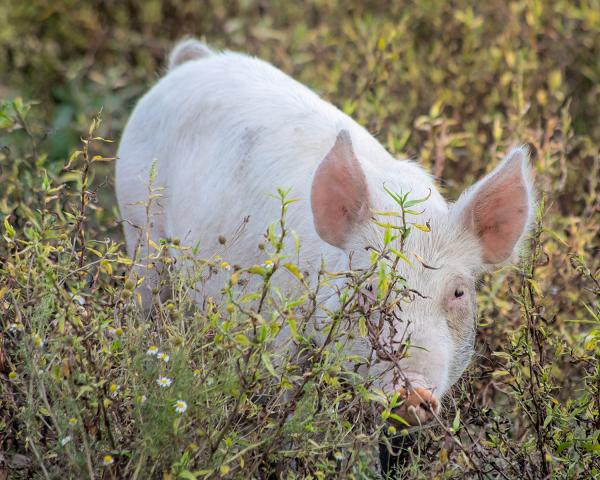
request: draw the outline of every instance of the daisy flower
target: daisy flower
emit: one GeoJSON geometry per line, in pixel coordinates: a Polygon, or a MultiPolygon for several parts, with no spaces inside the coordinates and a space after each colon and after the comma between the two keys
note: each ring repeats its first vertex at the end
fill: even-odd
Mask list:
{"type": "Polygon", "coordinates": [[[71,442],[72,438],[69,434],[68,436],[64,437],[60,442],[60,444],[61,446],[65,446],[67,443],[71,442]]]}
{"type": "Polygon", "coordinates": [[[106,454],[103,458],[102,464],[105,466],[108,466],[113,464],[114,462],[114,458],[110,455],[106,454]]]}
{"type": "Polygon", "coordinates": [[[149,347],[146,353],[151,356],[155,356],[159,354],[159,348],[153,345],[149,347]]]}
{"type": "Polygon", "coordinates": [[[74,294],[70,292],[69,294],[73,301],[79,304],[80,305],[85,305],[85,300],[82,296],[78,294],[74,294]]]}
{"type": "Polygon", "coordinates": [[[184,413],[187,410],[188,406],[186,402],[182,400],[177,400],[174,405],[175,411],[180,414],[184,413]]]}
{"type": "Polygon", "coordinates": [[[169,361],[170,357],[168,354],[163,352],[164,353],[159,353],[158,356],[159,359],[166,363],[169,361]]]}
{"type": "Polygon", "coordinates": [[[160,387],[164,388],[168,387],[172,384],[172,380],[169,378],[165,376],[160,376],[156,381],[156,382],[160,387]]]}
{"type": "Polygon", "coordinates": [[[113,328],[112,327],[108,329],[108,334],[112,336],[117,336],[119,337],[123,335],[123,331],[121,327],[113,328]]]}
{"type": "Polygon", "coordinates": [[[267,268],[268,269],[272,269],[274,265],[273,261],[269,259],[268,259],[263,263],[263,267],[267,268]]]}
{"type": "Polygon", "coordinates": [[[42,338],[37,334],[34,334],[33,337],[33,342],[35,347],[37,348],[41,348],[44,346],[44,342],[42,338]]]}
{"type": "Polygon", "coordinates": [[[120,389],[120,386],[116,384],[112,383],[109,387],[110,396],[113,398],[116,398],[120,389]]]}

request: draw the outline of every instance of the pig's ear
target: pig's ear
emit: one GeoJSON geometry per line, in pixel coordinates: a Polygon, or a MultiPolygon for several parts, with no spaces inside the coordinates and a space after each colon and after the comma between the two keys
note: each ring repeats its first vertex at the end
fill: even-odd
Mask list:
{"type": "Polygon", "coordinates": [[[484,263],[495,265],[509,260],[517,248],[526,231],[534,210],[534,198],[529,165],[527,147],[512,149],[498,167],[462,194],[455,207],[457,209],[459,222],[477,237],[481,246],[484,263]]]}
{"type": "Polygon", "coordinates": [[[344,247],[349,236],[356,226],[368,220],[370,215],[368,187],[364,173],[354,153],[350,136],[348,131],[342,130],[338,135],[334,145],[325,157],[317,169],[313,181],[311,191],[311,204],[315,228],[322,239],[332,245],[340,248],[344,247]]]}

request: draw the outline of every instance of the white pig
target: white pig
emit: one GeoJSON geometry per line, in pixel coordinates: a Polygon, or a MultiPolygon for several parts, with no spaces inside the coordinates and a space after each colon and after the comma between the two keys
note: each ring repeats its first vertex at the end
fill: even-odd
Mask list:
{"type": "MultiPolygon", "coordinates": [[[[366,247],[381,245],[382,229],[372,222],[373,211],[393,211],[399,209],[383,187],[396,192],[410,192],[410,198],[430,197],[422,206],[432,232],[412,231],[405,251],[416,254],[438,270],[424,269],[417,263],[412,268],[400,261],[399,269],[410,287],[424,294],[403,307],[403,319],[410,321],[399,332],[408,328],[412,344],[420,347],[400,362],[408,383],[401,384],[382,361],[368,372],[377,377],[379,386],[388,392],[398,391],[407,399],[401,412],[414,424],[427,421],[438,411],[441,397],[463,372],[472,355],[476,316],[475,281],[485,271],[516,259],[519,246],[531,221],[534,203],[527,149],[514,148],[494,170],[464,192],[456,203],[448,204],[440,194],[430,175],[414,162],[394,159],[372,135],[340,110],[320,98],[315,93],[264,61],[231,51],[216,53],[195,39],[181,42],[169,56],[169,72],[139,101],[125,129],[118,152],[116,187],[129,253],[133,256],[140,237],[140,228],[147,224],[147,210],[140,202],[147,201],[150,164],[157,162],[156,185],[164,190],[150,213],[149,237],[155,242],[165,237],[179,238],[183,245],[198,245],[201,258],[208,258],[218,253],[230,263],[246,266],[263,262],[266,255],[257,248],[269,224],[279,218],[279,205],[270,195],[279,187],[292,189],[290,195],[301,200],[290,206],[287,222],[301,237],[300,264],[304,270],[316,272],[323,258],[330,272],[352,268],[368,268],[370,255],[366,247]]],[[[147,279],[141,292],[145,303],[150,301],[150,289],[156,281],[152,271],[141,272],[147,279]]],[[[201,287],[201,294],[217,295],[224,282],[219,278],[201,287]]],[[[356,339],[355,352],[366,354],[368,346],[356,339]]],[[[149,248],[142,235],[141,250],[149,248]]]]}

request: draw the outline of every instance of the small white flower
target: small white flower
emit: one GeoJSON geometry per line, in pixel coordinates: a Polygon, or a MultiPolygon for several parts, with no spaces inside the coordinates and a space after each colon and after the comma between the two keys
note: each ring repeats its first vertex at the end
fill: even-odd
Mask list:
{"type": "Polygon", "coordinates": [[[120,389],[120,386],[116,384],[112,383],[114,384],[110,384],[109,389],[110,394],[111,398],[116,398],[120,389]]]}
{"type": "Polygon", "coordinates": [[[74,302],[76,302],[80,305],[84,305],[85,304],[85,300],[82,296],[77,294],[69,293],[69,294],[74,302]]]}
{"type": "Polygon", "coordinates": [[[65,437],[60,441],[60,445],[62,446],[64,446],[68,443],[72,441],[72,437],[69,435],[65,437]]]}
{"type": "Polygon", "coordinates": [[[274,265],[272,260],[269,259],[265,261],[262,266],[267,269],[272,269],[274,265]]]}
{"type": "Polygon", "coordinates": [[[156,381],[156,382],[160,387],[164,388],[168,387],[172,384],[172,380],[169,378],[165,376],[160,376],[156,381]]]}
{"type": "Polygon", "coordinates": [[[108,334],[111,336],[115,336],[116,334],[116,329],[114,328],[109,328],[108,330],[108,334]]]}
{"type": "Polygon", "coordinates": [[[201,376],[201,370],[199,369],[195,369],[193,372],[193,376],[196,378],[200,378],[201,376]]]}
{"type": "Polygon", "coordinates": [[[113,464],[114,462],[114,458],[110,455],[105,455],[103,458],[102,464],[105,466],[108,466],[113,464]]]}
{"type": "Polygon", "coordinates": [[[141,405],[145,404],[147,400],[147,396],[146,395],[142,395],[138,397],[139,404],[141,405]]]}
{"type": "Polygon", "coordinates": [[[181,414],[185,412],[187,410],[188,406],[186,402],[182,400],[177,400],[174,405],[175,410],[176,412],[181,414]]]}
{"type": "Polygon", "coordinates": [[[163,352],[163,353],[158,354],[158,358],[161,360],[166,363],[170,360],[170,356],[166,353],[163,352]]]}
{"type": "Polygon", "coordinates": [[[43,347],[45,343],[41,336],[37,335],[39,334],[34,334],[33,337],[33,343],[36,348],[43,348],[43,347]]]}
{"type": "Polygon", "coordinates": [[[151,356],[155,356],[159,354],[159,348],[153,345],[149,347],[146,353],[151,356]]]}

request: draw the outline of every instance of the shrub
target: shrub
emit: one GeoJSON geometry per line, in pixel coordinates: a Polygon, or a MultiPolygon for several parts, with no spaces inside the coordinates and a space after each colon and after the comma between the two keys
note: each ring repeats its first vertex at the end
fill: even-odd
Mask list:
{"type": "MultiPolygon", "coordinates": [[[[5,66],[0,91],[7,99],[0,108],[0,210],[3,240],[0,244],[0,474],[18,478],[90,477],[117,478],[263,478],[271,474],[291,478],[372,478],[378,472],[379,442],[399,451],[400,475],[410,478],[593,478],[599,476],[600,386],[600,330],[598,230],[599,64],[599,16],[593,2],[489,2],[478,6],[465,1],[404,4],[317,1],[305,3],[208,2],[200,9],[181,2],[65,2],[34,1],[0,5],[0,63],[5,66]],[[114,145],[101,137],[117,138],[133,101],[154,81],[170,42],[184,33],[203,35],[213,44],[260,54],[310,85],[375,132],[392,153],[417,157],[437,174],[451,197],[493,164],[511,143],[528,142],[532,147],[540,197],[537,222],[524,263],[483,278],[479,298],[478,359],[445,401],[443,416],[428,429],[404,431],[386,422],[395,399],[377,393],[366,379],[353,374],[343,348],[348,317],[357,307],[358,287],[369,272],[349,272],[341,295],[345,308],[335,313],[330,348],[319,349],[304,340],[303,327],[314,308],[315,296],[292,260],[279,258],[278,242],[293,242],[292,227],[276,222],[264,242],[271,264],[227,269],[226,259],[196,260],[198,271],[225,270],[229,299],[195,306],[185,293],[191,281],[170,267],[171,300],[156,303],[150,321],[138,306],[130,262],[122,247],[110,181],[114,145]],[[294,358],[272,352],[280,328],[290,329],[303,354],[294,358]],[[296,276],[300,293],[282,297],[269,280],[277,270],[296,276]],[[235,285],[252,277],[258,282],[257,298],[240,298],[235,285]],[[170,358],[147,354],[152,345],[170,358]],[[102,105],[105,124],[97,117],[92,118],[102,105]]],[[[173,249],[190,254],[176,239],[164,239],[153,254],[168,262],[173,249]]],[[[369,335],[367,318],[357,334],[369,335]]],[[[277,201],[289,200],[281,191],[277,201]]]]}

